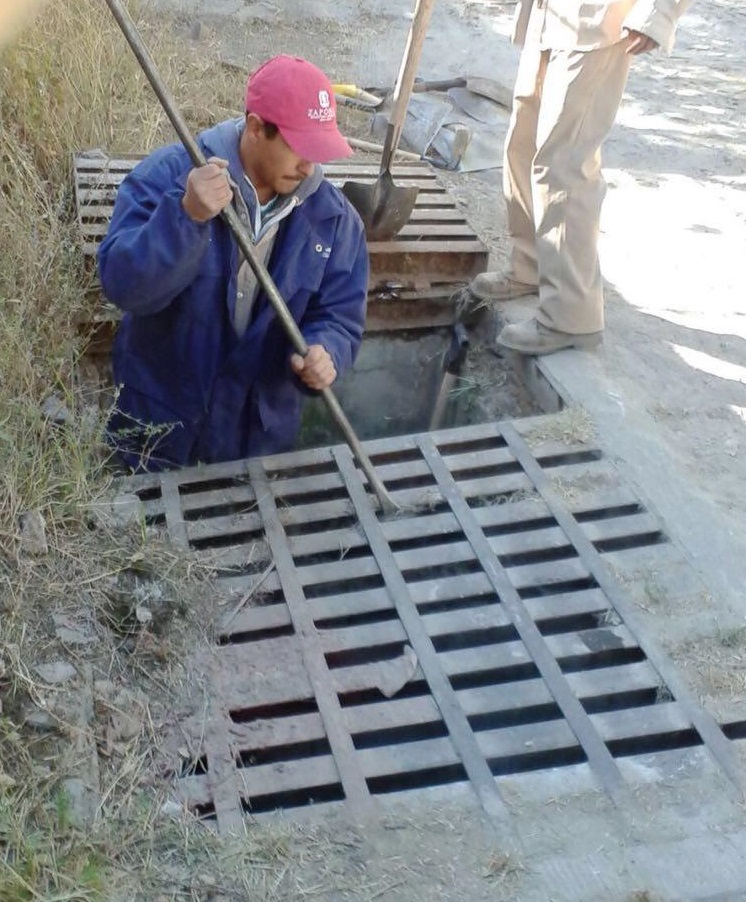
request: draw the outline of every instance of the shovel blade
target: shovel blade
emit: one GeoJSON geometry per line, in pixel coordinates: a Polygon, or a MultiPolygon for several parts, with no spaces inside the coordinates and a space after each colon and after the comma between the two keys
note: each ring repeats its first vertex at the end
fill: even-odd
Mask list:
{"type": "Polygon", "coordinates": [[[368,241],[383,241],[393,239],[408,221],[415,205],[419,189],[415,187],[402,187],[395,185],[390,170],[384,170],[373,184],[347,181],[342,187],[342,191],[359,214],[363,222],[368,241]]]}

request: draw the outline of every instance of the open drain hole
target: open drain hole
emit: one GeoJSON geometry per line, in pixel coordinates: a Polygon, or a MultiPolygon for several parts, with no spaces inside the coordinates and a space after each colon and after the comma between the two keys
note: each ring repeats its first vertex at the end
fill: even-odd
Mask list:
{"type": "Polygon", "coordinates": [[[247,724],[258,721],[266,720],[266,721],[284,718],[292,718],[304,715],[318,713],[318,707],[315,699],[308,698],[273,704],[268,704],[240,709],[234,709],[230,711],[230,718],[234,723],[247,724]]]}
{"type": "Polygon", "coordinates": [[[202,755],[197,758],[186,760],[183,763],[179,773],[179,777],[187,777],[204,775],[208,773],[208,760],[206,755],[202,755]]]}
{"type": "Polygon", "coordinates": [[[257,748],[239,751],[236,758],[238,768],[248,768],[285,762],[305,760],[332,754],[327,738],[322,738],[293,743],[288,743],[272,747],[257,748]]]}
{"type": "Polygon", "coordinates": [[[220,635],[218,641],[220,646],[245,644],[260,641],[267,639],[273,639],[289,637],[294,635],[295,631],[292,624],[285,625],[258,630],[229,633],[220,635]]]}
{"type": "Polygon", "coordinates": [[[733,740],[746,739],[746,720],[739,721],[734,721],[721,725],[721,729],[727,738],[733,740]]]}
{"type": "Polygon", "coordinates": [[[431,739],[448,737],[448,731],[444,723],[439,720],[434,720],[427,723],[417,723],[353,734],[352,738],[355,748],[359,750],[386,747],[431,739]]]}
{"type": "Polygon", "coordinates": [[[378,795],[415,790],[467,781],[467,775],[462,764],[454,764],[440,767],[389,775],[367,778],[366,783],[371,794],[378,795]]]}
{"type": "Polygon", "coordinates": [[[694,728],[690,729],[621,739],[608,741],[606,746],[614,757],[627,757],[656,752],[666,751],[703,745],[702,739],[694,728]]]}
{"type": "Polygon", "coordinates": [[[242,799],[241,803],[243,811],[248,814],[258,814],[271,813],[281,809],[285,809],[305,807],[316,804],[343,801],[345,797],[341,783],[330,784],[254,796],[250,800],[242,799]]]}
{"type": "Polygon", "coordinates": [[[562,749],[544,750],[497,758],[489,758],[487,762],[493,775],[497,776],[570,766],[587,762],[587,757],[580,746],[570,746],[562,749]]]}

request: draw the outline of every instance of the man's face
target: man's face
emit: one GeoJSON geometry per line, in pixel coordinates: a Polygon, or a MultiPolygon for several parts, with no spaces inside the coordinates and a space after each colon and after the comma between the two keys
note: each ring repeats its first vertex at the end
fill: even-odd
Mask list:
{"type": "Polygon", "coordinates": [[[284,195],[292,193],[298,186],[302,180],[313,172],[314,164],[304,159],[294,152],[278,132],[271,138],[267,137],[262,119],[249,112],[241,144],[241,157],[244,168],[256,190],[260,203],[265,203],[277,194],[284,195]]]}

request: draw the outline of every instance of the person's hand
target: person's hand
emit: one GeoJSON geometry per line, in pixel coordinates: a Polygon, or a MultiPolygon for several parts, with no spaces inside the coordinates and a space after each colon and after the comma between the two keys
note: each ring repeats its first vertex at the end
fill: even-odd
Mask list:
{"type": "Polygon", "coordinates": [[[218,157],[211,157],[204,166],[192,169],[187,179],[186,189],[182,202],[183,207],[189,217],[196,222],[203,223],[208,221],[216,216],[231,203],[233,196],[227,175],[228,162],[218,157]]]}
{"type": "Polygon", "coordinates": [[[626,43],[625,49],[625,53],[636,55],[643,54],[654,50],[659,46],[657,41],[639,31],[630,29],[624,29],[624,35],[626,43]]]}
{"type": "Polygon", "coordinates": [[[291,356],[290,361],[291,367],[296,375],[302,380],[305,385],[314,390],[321,390],[331,385],[336,378],[337,373],[331,357],[322,344],[309,345],[308,351],[305,357],[296,353],[291,356]]]}

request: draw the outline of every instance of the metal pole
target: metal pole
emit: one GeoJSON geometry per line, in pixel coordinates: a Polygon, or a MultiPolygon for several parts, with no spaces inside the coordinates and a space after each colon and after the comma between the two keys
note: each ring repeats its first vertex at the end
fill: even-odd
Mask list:
{"type": "MultiPolygon", "coordinates": [[[[207,161],[201,149],[195,140],[161,77],[154,61],[143,42],[135,25],[120,0],[105,0],[135,55],[176,132],[196,168],[205,165],[207,161]]],[[[221,215],[231,231],[241,251],[266,294],[295,350],[304,357],[308,351],[308,345],[266,268],[257,258],[249,238],[234,208],[230,206],[222,211],[221,215]]],[[[333,418],[359,463],[378,499],[384,514],[394,513],[400,509],[384,486],[331,388],[321,389],[321,394],[333,418]]]]}

